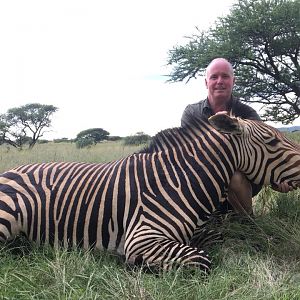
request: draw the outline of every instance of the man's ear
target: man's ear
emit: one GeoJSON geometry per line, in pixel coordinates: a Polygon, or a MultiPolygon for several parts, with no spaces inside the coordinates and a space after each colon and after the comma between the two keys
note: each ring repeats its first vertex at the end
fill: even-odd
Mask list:
{"type": "Polygon", "coordinates": [[[237,134],[239,135],[243,133],[242,127],[238,119],[234,117],[230,117],[228,114],[222,113],[220,114],[216,114],[212,116],[208,119],[209,123],[217,130],[223,133],[230,134],[237,134]]]}

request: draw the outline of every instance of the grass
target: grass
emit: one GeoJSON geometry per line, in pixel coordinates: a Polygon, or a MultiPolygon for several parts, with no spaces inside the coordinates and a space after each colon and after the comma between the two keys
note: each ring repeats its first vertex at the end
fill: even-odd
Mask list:
{"type": "MultiPolygon", "coordinates": [[[[210,252],[213,262],[213,270],[207,277],[197,270],[178,270],[158,276],[143,272],[139,269],[129,270],[114,256],[104,253],[83,251],[79,249],[70,250],[39,247],[20,239],[19,243],[9,247],[5,245],[0,246],[0,299],[124,299],[187,300],[192,299],[300,299],[300,192],[296,191],[286,194],[279,194],[267,188],[260,193],[255,202],[255,215],[253,219],[237,217],[233,215],[226,216],[218,226],[224,236],[224,243],[211,247],[210,252]]],[[[30,162],[55,161],[80,161],[99,162],[113,160],[138,150],[138,147],[125,147],[120,143],[103,143],[89,149],[76,149],[75,144],[56,144],[51,143],[39,145],[31,151],[18,151],[0,146],[0,168],[2,172],[17,165],[30,162]]]]}
{"type": "Polygon", "coordinates": [[[135,146],[124,146],[122,142],[103,142],[89,148],[77,149],[74,143],[55,143],[51,142],[46,144],[37,144],[32,150],[26,149],[20,151],[12,147],[4,145],[0,146],[0,172],[3,172],[12,168],[23,164],[40,162],[59,161],[68,161],[91,162],[91,163],[98,162],[100,163],[115,160],[133,153],[141,147],[135,146]]]}

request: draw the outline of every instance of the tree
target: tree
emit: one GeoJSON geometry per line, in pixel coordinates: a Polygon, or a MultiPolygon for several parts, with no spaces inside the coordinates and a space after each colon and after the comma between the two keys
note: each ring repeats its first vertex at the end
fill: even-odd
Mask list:
{"type": "Polygon", "coordinates": [[[78,133],[75,140],[76,140],[76,146],[79,148],[81,148],[89,146],[93,144],[97,144],[99,142],[103,140],[108,139],[109,134],[110,133],[105,130],[101,128],[92,128],[79,132],[81,133],[78,133]]]}
{"type": "Polygon", "coordinates": [[[10,136],[12,136],[9,132],[9,127],[10,127],[6,120],[6,116],[4,115],[0,115],[0,144],[6,143],[11,145],[15,147],[17,147],[17,141],[12,140],[11,141],[10,136]]]}
{"type": "Polygon", "coordinates": [[[197,34],[188,37],[189,41],[185,46],[176,46],[169,51],[168,65],[173,66],[169,81],[184,81],[202,75],[209,62],[216,57],[225,57],[235,66],[236,84],[234,94],[251,103],[261,103],[265,109],[262,119],[272,121],[279,121],[285,124],[293,121],[300,115],[300,0],[291,1],[287,0],[240,0],[232,8],[229,15],[218,19],[213,28],[208,31],[201,31],[197,29],[197,34]]]}
{"type": "Polygon", "coordinates": [[[44,129],[51,126],[51,116],[59,109],[51,105],[44,105],[36,103],[28,104],[23,106],[9,109],[6,114],[1,115],[0,120],[0,138],[1,143],[7,143],[15,147],[20,148],[26,143],[28,143],[30,149],[34,146],[40,137],[42,137],[45,132],[44,129]]]}
{"type": "Polygon", "coordinates": [[[151,136],[148,135],[143,132],[138,132],[134,135],[128,136],[124,138],[124,145],[139,145],[146,144],[151,140],[151,136]]]}

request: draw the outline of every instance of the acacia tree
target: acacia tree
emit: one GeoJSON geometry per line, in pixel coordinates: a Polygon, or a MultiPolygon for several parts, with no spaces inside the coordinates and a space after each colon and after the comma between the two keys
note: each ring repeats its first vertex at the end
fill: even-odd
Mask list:
{"type": "Polygon", "coordinates": [[[75,140],[76,140],[76,144],[78,148],[81,148],[86,147],[91,145],[96,144],[103,140],[108,139],[109,134],[110,133],[105,130],[101,128],[89,128],[91,129],[87,129],[78,133],[75,140]]]}
{"type": "Polygon", "coordinates": [[[44,105],[36,103],[28,104],[23,106],[9,109],[6,114],[1,115],[0,120],[0,138],[2,143],[7,143],[13,146],[21,149],[25,142],[29,142],[29,148],[32,148],[36,143],[40,137],[42,137],[45,132],[45,128],[51,127],[51,116],[59,109],[51,105],[44,105]]]}
{"type": "Polygon", "coordinates": [[[300,4],[299,0],[292,1],[288,0],[239,0],[232,8],[228,15],[217,20],[213,28],[207,31],[201,31],[197,29],[197,34],[188,37],[188,43],[183,46],[177,46],[169,51],[168,64],[173,67],[169,81],[188,81],[192,78],[204,74],[205,69],[211,60],[217,57],[225,57],[235,66],[236,84],[234,93],[248,102],[263,104],[265,109],[262,119],[272,121],[279,121],[286,124],[291,122],[300,116],[300,4]]]}
{"type": "Polygon", "coordinates": [[[12,136],[9,131],[10,127],[8,123],[7,124],[6,116],[4,115],[0,115],[0,144],[6,143],[11,145],[15,147],[18,147],[18,143],[16,139],[15,138],[11,138],[12,136]]]}

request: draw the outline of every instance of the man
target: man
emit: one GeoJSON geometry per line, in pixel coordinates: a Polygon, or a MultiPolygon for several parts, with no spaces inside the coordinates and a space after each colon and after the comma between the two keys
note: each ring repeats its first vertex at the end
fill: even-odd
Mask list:
{"type": "MultiPolygon", "coordinates": [[[[228,112],[238,117],[246,119],[260,120],[259,116],[255,110],[249,106],[243,103],[239,99],[232,97],[232,92],[235,81],[234,73],[232,65],[225,58],[216,58],[209,64],[206,70],[205,83],[208,93],[207,98],[197,103],[191,104],[186,107],[183,113],[181,121],[181,125],[187,123],[190,117],[195,116],[207,118],[215,114],[228,112]]],[[[228,194],[228,201],[236,212],[244,214],[252,214],[252,197],[256,195],[261,190],[261,186],[250,183],[244,174],[239,171],[236,171],[231,179],[228,194]]],[[[281,183],[275,190],[282,192],[287,192],[293,189],[286,183],[281,183]]]]}

